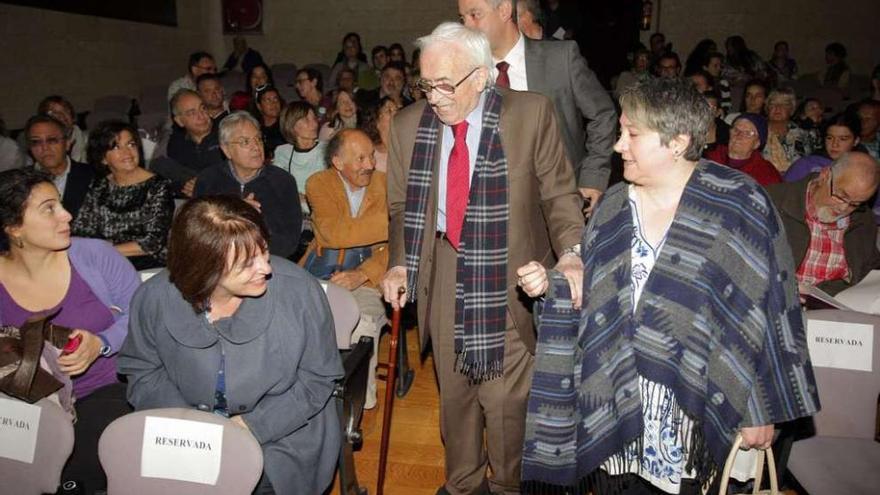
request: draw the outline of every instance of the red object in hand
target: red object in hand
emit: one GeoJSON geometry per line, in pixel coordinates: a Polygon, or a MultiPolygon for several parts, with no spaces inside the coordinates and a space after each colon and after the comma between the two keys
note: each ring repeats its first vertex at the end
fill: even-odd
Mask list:
{"type": "Polygon", "coordinates": [[[62,350],[62,355],[66,355],[75,352],[78,348],[82,341],[82,335],[77,335],[77,336],[68,340],[68,341],[62,350]]]}

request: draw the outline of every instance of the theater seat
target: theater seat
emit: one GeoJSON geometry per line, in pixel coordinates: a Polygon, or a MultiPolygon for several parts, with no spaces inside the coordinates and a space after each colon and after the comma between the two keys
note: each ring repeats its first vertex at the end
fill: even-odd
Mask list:
{"type": "Polygon", "coordinates": [[[221,416],[192,409],[176,408],[166,408],[140,411],[118,418],[106,428],[99,441],[99,458],[108,478],[108,495],[147,495],[164,494],[187,495],[205,495],[221,493],[227,495],[249,495],[259,481],[263,467],[262,451],[260,445],[248,431],[221,416]],[[141,476],[143,438],[146,417],[171,418],[223,426],[220,471],[215,485],[185,481],[141,476]]]}
{"type": "MultiPolygon", "coordinates": [[[[45,398],[33,404],[40,412],[33,462],[29,463],[0,456],[0,492],[24,495],[38,495],[44,493],[55,493],[59,484],[62,470],[73,449],[74,441],[74,433],[71,417],[56,404],[45,398]]],[[[0,393],[0,410],[4,410],[4,400],[26,405],[26,403],[0,393]]],[[[3,417],[10,416],[7,410],[3,417]]]]}
{"type": "Polygon", "coordinates": [[[858,323],[873,326],[871,371],[860,371],[814,366],[815,377],[822,409],[813,419],[815,435],[794,442],[787,466],[799,485],[809,494],[834,495],[877,494],[880,483],[880,444],[874,440],[877,417],[877,403],[880,392],[880,317],[851,311],[831,310],[807,311],[807,317],[810,322],[819,320],[838,323],[858,323]]]}

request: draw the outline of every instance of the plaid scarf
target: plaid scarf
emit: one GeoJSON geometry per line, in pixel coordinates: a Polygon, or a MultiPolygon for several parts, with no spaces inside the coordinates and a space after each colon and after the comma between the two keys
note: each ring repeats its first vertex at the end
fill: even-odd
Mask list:
{"type": "MultiPolygon", "coordinates": [[[[476,383],[500,377],[503,371],[504,341],[506,322],[509,206],[507,161],[500,142],[499,125],[502,95],[493,88],[486,93],[480,141],[462,231],[456,270],[456,301],[454,335],[456,370],[476,383]]],[[[404,233],[408,294],[409,301],[414,301],[425,228],[426,210],[434,173],[435,151],[442,126],[432,109],[426,105],[417,130],[407,186],[404,233]]]]}

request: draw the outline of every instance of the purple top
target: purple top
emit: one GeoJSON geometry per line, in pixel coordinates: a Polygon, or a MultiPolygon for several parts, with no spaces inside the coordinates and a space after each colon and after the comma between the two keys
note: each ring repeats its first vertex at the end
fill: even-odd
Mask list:
{"type": "Polygon", "coordinates": [[[785,182],[795,182],[800,180],[812,173],[818,172],[832,163],[831,158],[820,155],[809,155],[796,160],[785,173],[783,178],[785,182]]]}
{"type": "MultiPolygon", "coordinates": [[[[113,324],[113,313],[95,295],[73,266],[71,269],[71,277],[67,293],[57,307],[62,309],[52,321],[56,324],[70,328],[83,329],[95,334],[103,331],[113,324]]],[[[105,357],[99,356],[85,373],[73,378],[73,388],[74,396],[81,399],[102,386],[117,382],[115,356],[105,357]]],[[[0,310],[4,316],[4,323],[20,327],[35,313],[21,307],[11,296],[2,284],[0,284],[0,310]]]]}

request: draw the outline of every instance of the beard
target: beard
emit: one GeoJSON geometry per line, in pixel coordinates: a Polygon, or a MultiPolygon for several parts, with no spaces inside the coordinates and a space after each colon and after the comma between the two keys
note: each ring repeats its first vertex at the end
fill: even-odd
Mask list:
{"type": "Polygon", "coordinates": [[[836,212],[833,208],[825,206],[826,207],[818,207],[816,211],[816,217],[820,222],[825,223],[835,223],[846,215],[846,213],[842,213],[836,212]]]}

